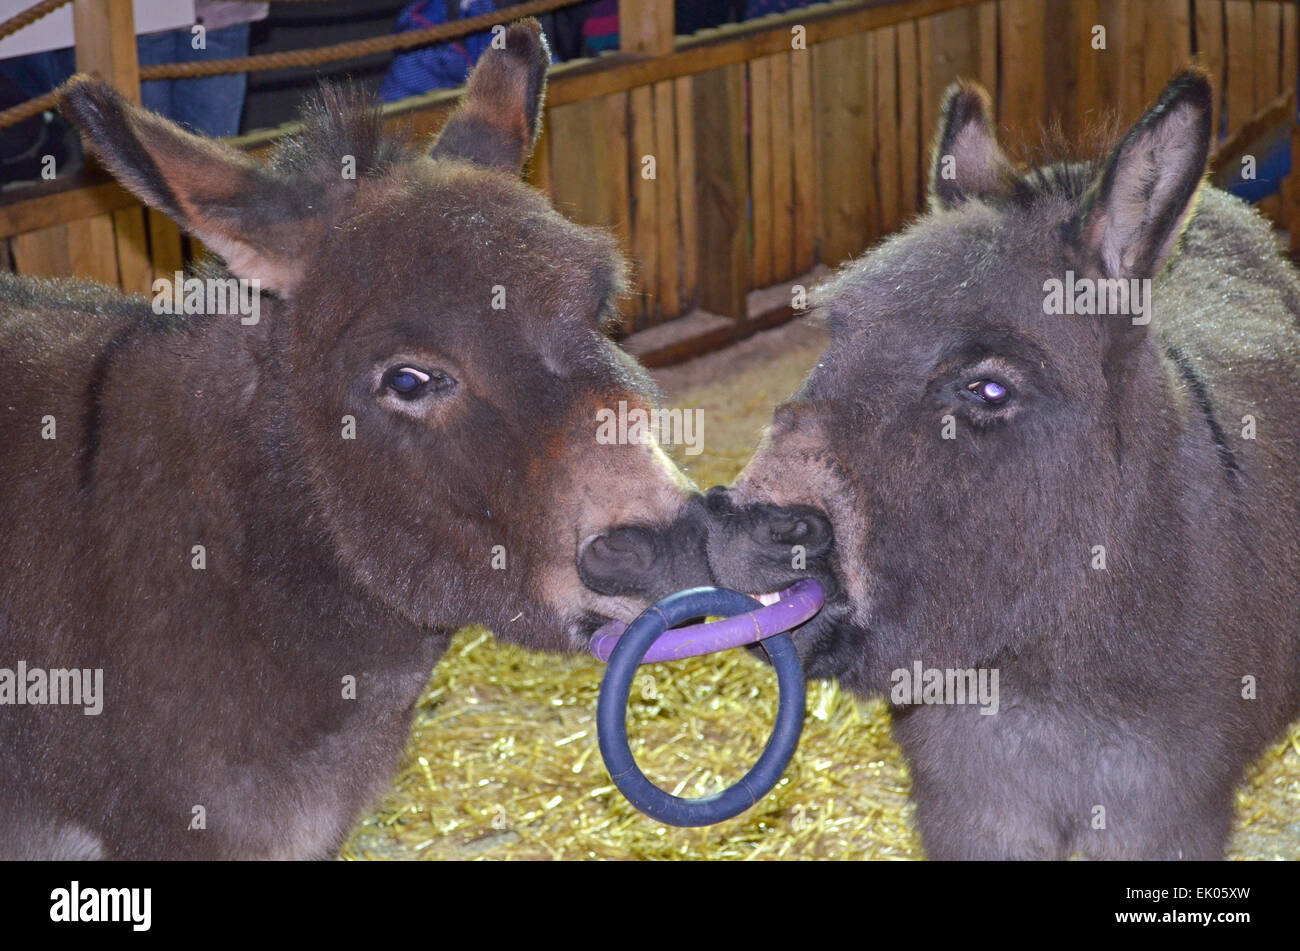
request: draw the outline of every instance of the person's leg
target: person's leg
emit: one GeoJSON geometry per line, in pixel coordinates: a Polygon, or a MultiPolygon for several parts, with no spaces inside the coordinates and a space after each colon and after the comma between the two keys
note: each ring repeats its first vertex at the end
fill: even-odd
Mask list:
{"type": "Polygon", "coordinates": [[[73,74],[75,67],[74,52],[70,47],[0,60],[0,71],[12,81],[30,98],[52,91],[73,74]]]}
{"type": "MultiPolygon", "coordinates": [[[[137,36],[138,59],[141,66],[166,64],[177,60],[177,50],[187,43],[188,31],[177,30],[137,36]]],[[[152,80],[141,83],[141,102],[144,107],[165,117],[174,119],[174,80],[152,80]]]]}
{"type": "MultiPolygon", "coordinates": [[[[173,104],[176,119],[193,130],[209,136],[230,136],[238,134],[247,84],[247,73],[240,73],[174,81],[173,104]]],[[[215,60],[248,56],[250,24],[239,24],[206,33],[206,49],[196,51],[186,39],[185,61],[215,60]]]]}

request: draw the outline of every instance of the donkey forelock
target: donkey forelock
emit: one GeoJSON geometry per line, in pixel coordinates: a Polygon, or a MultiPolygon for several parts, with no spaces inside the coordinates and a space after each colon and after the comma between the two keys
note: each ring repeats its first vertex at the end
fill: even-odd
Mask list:
{"type": "Polygon", "coordinates": [[[304,103],[300,112],[300,127],[278,144],[269,163],[277,171],[310,179],[338,181],[344,161],[353,162],[356,180],[378,178],[397,164],[411,160],[415,153],[412,143],[400,135],[386,136],[380,106],[365,89],[350,81],[323,83],[304,103]]]}

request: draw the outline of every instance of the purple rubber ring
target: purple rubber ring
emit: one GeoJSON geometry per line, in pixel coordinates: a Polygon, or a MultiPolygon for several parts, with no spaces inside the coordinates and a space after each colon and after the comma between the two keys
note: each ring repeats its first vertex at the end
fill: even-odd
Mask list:
{"type": "MultiPolygon", "coordinates": [[[[754,611],[710,623],[699,623],[670,630],[661,635],[645,655],[640,663],[663,662],[707,654],[753,643],[794,628],[808,620],[820,610],[825,600],[824,589],[815,579],[803,579],[782,591],[777,602],[754,611]]],[[[589,649],[600,661],[608,661],[619,639],[628,627],[623,621],[611,620],[598,629],[591,638],[589,649]]]]}

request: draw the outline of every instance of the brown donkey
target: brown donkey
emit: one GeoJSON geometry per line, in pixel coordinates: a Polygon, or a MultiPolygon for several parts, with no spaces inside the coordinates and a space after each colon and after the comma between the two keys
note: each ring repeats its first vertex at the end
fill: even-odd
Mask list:
{"type": "Polygon", "coordinates": [[[376,113],[328,90],[306,113],[304,128],[265,165],[130,106],[108,86],[80,77],[68,87],[64,110],[111,172],[146,203],[167,213],[226,262],[151,304],[90,283],[0,278],[0,845],[1,857],[326,857],[337,849],[364,803],[385,787],[406,739],[414,702],[454,629],[472,621],[490,625],[501,637],[539,649],[576,650],[602,618],[625,617],[704,570],[702,540],[685,545],[655,529],[695,510],[690,486],[653,445],[600,445],[595,413],[620,401],[645,408],[653,397],[643,371],[602,334],[621,286],[623,264],[608,236],[569,223],[519,177],[537,134],[549,53],[538,25],[517,23],[473,71],[464,102],[426,154],[382,140],[376,113]],[[235,314],[163,312],[210,309],[213,287],[248,305],[235,314]]]}

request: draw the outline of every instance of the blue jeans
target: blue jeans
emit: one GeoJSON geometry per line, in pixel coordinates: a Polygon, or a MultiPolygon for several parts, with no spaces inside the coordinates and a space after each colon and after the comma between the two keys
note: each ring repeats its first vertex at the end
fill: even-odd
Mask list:
{"type": "MultiPolygon", "coordinates": [[[[192,79],[158,80],[143,83],[141,89],[142,104],[147,108],[176,121],[193,131],[210,136],[230,136],[238,134],[247,84],[246,72],[192,79]]],[[[177,62],[187,62],[242,57],[248,54],[250,26],[245,23],[206,33],[206,50],[195,50],[192,46],[193,35],[186,29],[140,36],[137,41],[140,66],[177,62]]]]}
{"type": "MultiPolygon", "coordinates": [[[[145,107],[183,125],[192,131],[211,136],[230,136],[238,133],[247,83],[246,72],[205,78],[149,81],[142,84],[141,99],[145,107]]],[[[140,66],[240,57],[248,54],[250,25],[241,24],[206,33],[206,49],[196,51],[192,46],[193,33],[186,29],[136,37],[140,66]]],[[[0,69],[30,96],[40,95],[55,88],[75,72],[75,56],[71,47],[0,61],[0,69]]]]}

